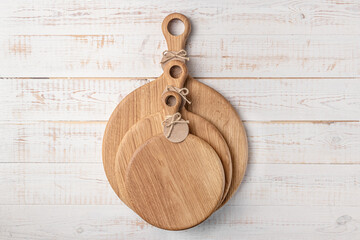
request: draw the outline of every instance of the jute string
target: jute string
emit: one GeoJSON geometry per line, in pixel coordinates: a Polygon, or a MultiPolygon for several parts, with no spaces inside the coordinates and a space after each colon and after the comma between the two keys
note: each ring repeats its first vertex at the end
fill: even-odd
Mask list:
{"type": "Polygon", "coordinates": [[[166,91],[172,91],[176,92],[189,104],[191,104],[191,101],[188,100],[186,96],[189,94],[189,90],[186,88],[181,88],[175,87],[171,85],[168,85],[165,90],[166,91]]]}
{"type": "Polygon", "coordinates": [[[183,62],[188,61],[189,61],[189,57],[187,57],[187,53],[186,50],[183,49],[179,51],[170,51],[166,50],[163,52],[163,56],[161,61],[161,63],[164,69],[165,64],[169,61],[174,60],[178,60],[183,62]]]}
{"type": "Polygon", "coordinates": [[[189,122],[190,121],[181,119],[181,114],[178,112],[173,115],[169,115],[165,117],[165,119],[162,123],[163,126],[166,127],[170,127],[169,131],[166,136],[168,138],[170,137],[174,127],[174,125],[179,124],[188,124],[189,122]]]}

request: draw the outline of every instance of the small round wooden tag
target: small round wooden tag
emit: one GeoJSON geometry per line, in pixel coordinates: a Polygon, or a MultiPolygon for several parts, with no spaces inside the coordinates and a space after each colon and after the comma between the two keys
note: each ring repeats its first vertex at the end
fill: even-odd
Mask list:
{"type": "Polygon", "coordinates": [[[164,130],[163,132],[165,137],[170,141],[174,143],[178,143],[184,141],[188,135],[189,133],[189,129],[188,122],[183,119],[177,120],[172,117],[170,117],[165,120],[163,124],[164,126],[164,130]]]}

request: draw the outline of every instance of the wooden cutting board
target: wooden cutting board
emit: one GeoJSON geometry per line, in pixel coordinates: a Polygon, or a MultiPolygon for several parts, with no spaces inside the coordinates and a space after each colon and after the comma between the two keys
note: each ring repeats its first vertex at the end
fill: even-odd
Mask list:
{"type": "Polygon", "coordinates": [[[173,143],[167,140],[163,134],[161,134],[150,139],[137,149],[129,165],[126,175],[126,185],[132,208],[146,221],[151,224],[160,228],[171,230],[180,230],[192,227],[200,223],[210,216],[217,207],[222,198],[224,186],[224,175],[222,166],[216,152],[206,142],[190,133],[182,143],[173,143]],[[195,148],[200,150],[194,152],[195,148]]]}
{"type": "MultiPolygon", "coordinates": [[[[163,111],[149,116],[139,121],[129,129],[129,130],[125,135],[119,146],[116,157],[115,166],[118,190],[123,202],[129,205],[126,188],[125,187],[125,176],[130,160],[137,148],[138,148],[150,138],[163,132],[163,129],[161,124],[165,117],[166,113],[163,111]]],[[[183,118],[184,119],[189,121],[190,133],[206,141],[215,151],[218,155],[224,168],[225,176],[225,188],[222,200],[224,200],[230,187],[232,175],[232,171],[231,154],[226,142],[221,134],[215,126],[201,117],[193,113],[187,111],[185,107],[181,107],[180,112],[183,118]]],[[[178,99],[180,95],[176,92],[172,92],[178,99]]],[[[164,73],[165,78],[168,74],[164,73]]]]}
{"type": "MultiPolygon", "coordinates": [[[[223,196],[225,181],[223,167],[221,162],[216,152],[207,142],[196,136],[188,133],[187,128],[187,122],[182,120],[180,116],[169,135],[165,132],[152,137],[143,144],[137,148],[126,170],[125,186],[128,193],[127,196],[130,201],[130,206],[145,220],[149,223],[160,228],[171,230],[179,230],[193,227],[208,218],[220,203],[223,196]],[[175,143],[168,140],[175,136],[180,136],[185,132],[185,138],[180,142],[175,143]]],[[[179,93],[169,91],[162,94],[162,101],[165,115],[170,116],[179,116],[178,111],[182,103],[179,93]],[[167,99],[170,97],[174,98],[174,105],[168,104],[167,99]]],[[[156,125],[161,125],[161,122],[152,122],[156,125]]],[[[145,132],[135,132],[142,136],[145,132]]],[[[205,131],[210,131],[213,129],[205,129],[205,131]]],[[[163,128],[166,129],[167,125],[163,128]]]]}
{"type": "MultiPolygon", "coordinates": [[[[230,189],[223,204],[227,202],[235,192],[240,184],[245,172],[248,158],[248,148],[247,144],[246,133],[240,118],[236,111],[224,97],[213,89],[188,76],[185,86],[190,91],[189,98],[192,102],[187,110],[199,115],[214,125],[222,134],[229,147],[231,154],[233,174],[230,189]]],[[[122,100],[111,115],[106,128],[103,140],[103,163],[106,175],[110,184],[118,196],[121,198],[117,184],[115,172],[115,160],[117,151],[120,143],[126,133],[136,122],[145,117],[158,112],[161,110],[161,104],[159,98],[168,83],[162,74],[159,78],[135,90],[122,100]]],[[[176,13],[168,16],[164,20],[162,29],[168,45],[168,50],[179,51],[184,47],[188,36],[190,32],[190,24],[187,18],[180,14],[176,13]],[[176,36],[172,36],[167,29],[167,25],[171,19],[179,19],[186,25],[183,34],[176,36]]],[[[175,82],[173,85],[177,86],[175,82]]]]}

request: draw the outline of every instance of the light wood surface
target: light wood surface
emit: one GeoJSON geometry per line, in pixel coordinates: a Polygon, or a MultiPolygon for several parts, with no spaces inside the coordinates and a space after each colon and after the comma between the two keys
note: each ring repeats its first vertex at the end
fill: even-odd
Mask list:
{"type": "MultiPolygon", "coordinates": [[[[281,164],[261,163],[249,164],[249,170],[239,191],[226,205],[215,213],[221,212],[228,207],[230,209],[235,206],[251,207],[262,206],[272,207],[281,206],[290,211],[291,207],[302,206],[309,209],[314,206],[357,207],[360,196],[360,191],[357,184],[359,177],[358,173],[360,169],[356,164],[327,164],[319,163],[303,164],[285,163],[281,164]],[[329,187],[329,181],[334,185],[329,187]]],[[[1,196],[1,206],[18,205],[51,205],[55,206],[72,205],[76,206],[83,205],[94,205],[99,207],[109,205],[123,206],[128,208],[116,195],[108,184],[101,163],[41,163],[34,162],[30,163],[2,163],[1,175],[3,180],[0,186],[1,190],[6,190],[1,196]],[[42,188],[38,188],[40,180],[42,188]],[[14,172],[19,174],[14,176],[14,172]],[[14,186],[10,190],[9,186],[14,186]]],[[[120,211],[118,216],[127,216],[131,220],[142,222],[130,208],[122,215],[120,211]]],[[[208,227],[205,221],[204,226],[199,228],[204,230],[208,227]]],[[[353,215],[350,211],[342,214],[353,215]]]]}
{"type": "MultiPolygon", "coordinates": [[[[275,77],[261,78],[249,78],[210,78],[198,79],[203,83],[214,88],[230,101],[243,120],[248,121],[289,121],[293,122],[306,121],[359,121],[360,109],[358,105],[360,101],[360,87],[359,83],[360,77],[350,78],[337,77],[331,78],[279,78],[275,77]]],[[[118,103],[126,97],[130,92],[147,83],[154,81],[154,78],[85,78],[55,78],[43,79],[21,78],[7,78],[1,79],[0,97],[2,102],[0,110],[0,121],[11,122],[65,121],[106,121],[118,103]]]]}
{"type": "Polygon", "coordinates": [[[170,142],[161,134],[151,138],[136,150],[131,160],[126,173],[126,187],[131,204],[135,211],[147,222],[157,227],[169,230],[180,230],[190,228],[200,223],[210,216],[220,203],[223,195],[225,182],[223,166],[218,156],[212,147],[206,142],[195,135],[189,134],[183,142],[177,143],[170,142]]]}
{"type": "Polygon", "coordinates": [[[145,6],[139,3],[112,2],[103,7],[103,1],[66,3],[60,0],[47,3],[40,1],[27,2],[23,0],[10,2],[5,1],[1,3],[2,29],[0,44],[3,48],[2,56],[3,62],[1,74],[5,76],[46,77],[157,77],[163,72],[159,64],[161,54],[166,47],[166,42],[158,37],[162,34],[159,25],[166,15],[172,12],[181,10],[197,26],[207,26],[195,29],[188,43],[187,49],[191,58],[190,74],[194,77],[268,77],[272,76],[283,77],[353,77],[360,75],[359,68],[360,40],[358,27],[360,23],[357,0],[349,0],[326,1],[320,0],[264,2],[260,0],[239,3],[235,0],[229,0],[222,3],[213,0],[206,3],[208,7],[203,9],[203,2],[195,3],[190,7],[187,2],[179,3],[172,1],[157,0],[145,6]],[[20,75],[18,66],[22,66],[20,75]]]}
{"type": "Polygon", "coordinates": [[[359,35],[360,31],[359,4],[357,0],[253,1],[226,0],[222,1],[108,1],[17,1],[0,1],[0,68],[0,130],[1,134],[0,175],[0,239],[147,239],[233,239],[239,237],[253,240],[328,239],[345,240],[359,238],[359,179],[360,133],[359,35]],[[162,231],[147,224],[120,201],[108,184],[101,161],[101,143],[107,120],[118,103],[134,89],[154,80],[163,71],[160,66],[161,53],[166,47],[159,24],[167,14],[178,10],[190,17],[193,28],[187,47],[190,56],[189,73],[201,82],[213,87],[228,99],[243,119],[249,142],[249,166],[240,189],[226,205],[197,227],[182,232],[162,231]]]}
{"type": "MultiPolygon", "coordinates": [[[[219,211],[206,221],[207,228],[201,228],[202,224],[197,227],[184,231],[162,231],[131,216],[131,210],[124,206],[104,205],[69,205],[57,206],[45,205],[41,206],[35,205],[25,205],[13,206],[0,206],[0,210],[3,214],[12,215],[14,220],[10,222],[2,218],[0,220],[1,226],[6,226],[6,230],[11,232],[12,236],[20,238],[24,235],[31,236],[35,239],[44,239],[44,235],[58,236],[64,239],[96,239],[105,240],[109,238],[114,239],[143,239],[156,240],[161,238],[174,239],[183,239],[184,237],[198,240],[202,240],[204,235],[210,238],[221,238],[230,239],[241,234],[245,239],[255,240],[263,238],[263,231],[270,231],[266,238],[273,239],[286,239],[286,237],[297,239],[310,239],[314,237],[320,240],[327,240],[333,236],[341,240],[360,236],[357,232],[359,215],[356,207],[334,206],[329,207],[319,206],[310,207],[306,206],[243,206],[223,207],[224,211],[219,211]],[[53,214],[40,214],[45,211],[53,214]],[[53,229],[54,225],[62,227],[53,229]],[[351,215],[344,214],[351,211],[351,215]],[[71,214],[71,221],[68,220],[71,214]]],[[[13,237],[5,235],[8,240],[13,237]]]]}
{"type": "MultiPolygon", "coordinates": [[[[246,121],[245,126],[248,132],[249,146],[249,162],[255,164],[322,164],[326,166],[330,164],[347,165],[356,165],[360,151],[358,147],[360,143],[360,121],[334,121],[246,121]]],[[[1,146],[3,146],[3,154],[8,156],[0,159],[1,163],[7,164],[36,163],[42,164],[49,163],[62,163],[89,164],[100,163],[102,137],[107,121],[101,121],[88,122],[76,121],[31,121],[14,123],[2,121],[0,125],[1,133],[9,138],[0,139],[1,146]]]]}
{"type": "Polygon", "coordinates": [[[157,24],[163,20],[166,15],[177,10],[187,16],[191,16],[191,22],[198,27],[206,24],[207,28],[195,28],[198,33],[204,35],[226,34],[257,35],[295,35],[303,34],[322,35],[355,35],[360,33],[358,26],[360,19],[358,12],[358,0],[350,0],[327,1],[319,0],[295,1],[280,0],[273,2],[265,2],[261,0],[254,0],[250,2],[240,2],[236,0],[225,0],[221,3],[216,0],[208,0],[206,9],[201,1],[192,2],[192,7],[186,2],[178,2],[174,0],[158,0],[150,2],[146,2],[146,6],[139,4],[146,1],[134,2],[121,2],[115,1],[105,5],[102,0],[96,0],[89,2],[75,2],[67,3],[60,0],[49,2],[38,1],[25,1],[1,2],[1,14],[4,18],[3,22],[10,25],[3,30],[10,34],[40,34],[44,35],[49,34],[78,34],[82,36],[90,34],[111,35],[118,31],[128,35],[136,33],[157,34],[161,32],[157,24]]]}
{"type": "MultiPolygon", "coordinates": [[[[191,59],[189,63],[189,74],[195,78],[204,77],[296,77],[354,77],[359,75],[360,35],[333,35],[332,36],[300,34],[288,35],[281,34],[265,35],[262,31],[255,35],[229,34],[197,35],[195,30],[191,35],[186,48],[191,59]]],[[[158,32],[148,35],[141,32],[134,34],[122,34],[117,30],[107,35],[59,35],[55,34],[50,36],[41,34],[31,35],[15,35],[8,37],[0,34],[0,45],[4,46],[2,75],[6,77],[113,77],[156,77],[162,75],[162,69],[159,64],[162,52],[167,48],[159,26],[163,18],[157,21],[158,32]],[[23,66],[22,75],[18,75],[18,65],[23,66]]]]}

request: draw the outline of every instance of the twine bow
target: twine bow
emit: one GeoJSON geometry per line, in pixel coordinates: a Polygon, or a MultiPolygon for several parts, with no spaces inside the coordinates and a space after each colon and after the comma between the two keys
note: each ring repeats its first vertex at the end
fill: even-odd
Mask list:
{"type": "Polygon", "coordinates": [[[172,60],[179,60],[183,62],[188,61],[189,61],[189,57],[185,57],[187,56],[187,54],[186,50],[183,49],[179,51],[170,51],[166,50],[163,52],[163,56],[161,62],[159,62],[163,65],[169,61],[172,60]]]}
{"type": "Polygon", "coordinates": [[[166,91],[172,91],[176,92],[189,104],[191,104],[191,100],[190,102],[186,97],[189,93],[189,90],[186,88],[181,88],[175,87],[171,85],[169,85],[166,87],[166,91]]]}
{"type": "Polygon", "coordinates": [[[166,138],[169,138],[173,130],[174,126],[174,125],[184,123],[188,124],[189,122],[189,121],[181,119],[181,114],[178,112],[173,115],[169,115],[165,117],[165,119],[162,123],[163,126],[166,127],[170,127],[169,131],[166,136],[166,138]]]}

